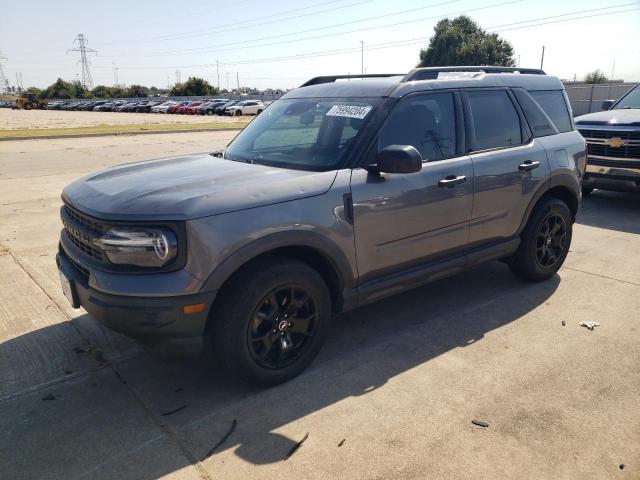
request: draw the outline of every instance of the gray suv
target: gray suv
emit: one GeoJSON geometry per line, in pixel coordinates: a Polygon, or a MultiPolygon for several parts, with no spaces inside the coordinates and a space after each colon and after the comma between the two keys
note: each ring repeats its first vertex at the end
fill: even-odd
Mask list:
{"type": "Polygon", "coordinates": [[[539,281],[552,277],[566,258],[581,197],[580,181],[585,169],[585,141],[575,129],[562,82],[541,71],[492,67],[418,68],[405,75],[330,76],[314,78],[271,104],[221,152],[147,161],[113,167],[90,175],[67,186],[62,195],[62,230],[57,260],[64,293],[74,307],[81,307],[108,327],[136,339],[163,356],[198,352],[207,344],[223,369],[251,382],[273,384],[290,379],[309,365],[320,349],[333,315],[495,259],[503,259],[522,280],[539,281]]]}

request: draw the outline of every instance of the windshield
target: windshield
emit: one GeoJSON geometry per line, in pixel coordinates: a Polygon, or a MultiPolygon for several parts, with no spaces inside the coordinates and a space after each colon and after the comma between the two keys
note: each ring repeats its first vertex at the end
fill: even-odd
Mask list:
{"type": "Polygon", "coordinates": [[[372,115],[374,109],[380,102],[380,98],[306,98],[278,100],[274,102],[239,134],[225,151],[225,158],[232,160],[263,164],[286,168],[323,171],[335,168],[344,157],[372,115]]]}
{"type": "Polygon", "coordinates": [[[614,109],[640,109],[640,85],[637,85],[612,108],[614,109]]]}

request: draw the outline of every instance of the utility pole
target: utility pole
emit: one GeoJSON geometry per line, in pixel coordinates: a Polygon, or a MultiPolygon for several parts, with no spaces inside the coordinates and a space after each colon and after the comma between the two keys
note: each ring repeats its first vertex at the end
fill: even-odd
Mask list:
{"type": "Polygon", "coordinates": [[[518,62],[517,67],[520,68],[521,60],[521,55],[518,55],[518,62]]]}
{"type": "Polygon", "coordinates": [[[219,66],[219,62],[220,61],[216,60],[216,64],[217,82],[217,87],[219,93],[220,91],[220,79],[219,66]]]}
{"type": "Polygon", "coordinates": [[[614,59],[611,73],[610,80],[609,90],[608,94],[608,98],[611,98],[611,93],[614,75],[615,69],[615,59],[614,59]]]}
{"type": "Polygon", "coordinates": [[[226,72],[226,89],[228,93],[229,91],[229,72],[226,72]]]}
{"type": "Polygon", "coordinates": [[[118,75],[118,67],[116,67],[115,62],[112,62],[113,67],[114,79],[114,86],[117,88],[119,86],[118,75]]]}
{"type": "Polygon", "coordinates": [[[17,72],[15,73],[16,79],[16,87],[18,91],[19,94],[22,90],[20,83],[19,77],[17,72]]]}
{"type": "Polygon", "coordinates": [[[178,68],[175,72],[176,80],[176,84],[179,85],[180,85],[180,71],[178,68]]]}
{"type": "Polygon", "coordinates": [[[236,75],[237,77],[237,88],[238,94],[240,94],[240,90],[239,77],[239,73],[238,71],[236,75]]]}
{"type": "Polygon", "coordinates": [[[364,75],[364,41],[360,41],[361,45],[361,75],[365,76],[364,75]]]}
{"type": "Polygon", "coordinates": [[[545,51],[545,47],[543,44],[542,49],[542,53],[541,58],[540,69],[543,69],[544,57],[545,51]]]}
{"type": "Polygon", "coordinates": [[[74,45],[77,44],[77,47],[67,50],[67,54],[70,52],[80,52],[80,59],[78,63],[82,63],[82,85],[86,90],[93,88],[93,83],[90,71],[89,69],[90,63],[87,58],[87,53],[93,53],[97,55],[97,51],[87,47],[86,45],[88,42],[83,34],[78,34],[74,41],[74,45]]]}

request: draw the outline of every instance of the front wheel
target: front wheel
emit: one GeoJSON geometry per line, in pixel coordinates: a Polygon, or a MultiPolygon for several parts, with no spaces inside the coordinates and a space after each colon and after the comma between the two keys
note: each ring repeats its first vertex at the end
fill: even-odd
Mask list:
{"type": "Polygon", "coordinates": [[[551,278],[559,269],[565,260],[568,253],[572,237],[572,226],[573,222],[570,210],[563,201],[555,198],[547,198],[536,206],[521,236],[521,243],[510,263],[511,270],[522,279],[528,281],[541,281],[551,278]]]}
{"type": "Polygon", "coordinates": [[[243,113],[239,110],[236,110],[235,115],[237,116],[241,116],[242,114],[243,113]]]}
{"type": "Polygon", "coordinates": [[[208,332],[214,356],[223,364],[224,370],[249,382],[264,385],[274,385],[291,379],[304,370],[313,360],[323,344],[331,314],[331,301],[328,289],[322,277],[315,270],[304,263],[293,259],[259,262],[237,274],[221,292],[220,303],[214,306],[208,332]]]}

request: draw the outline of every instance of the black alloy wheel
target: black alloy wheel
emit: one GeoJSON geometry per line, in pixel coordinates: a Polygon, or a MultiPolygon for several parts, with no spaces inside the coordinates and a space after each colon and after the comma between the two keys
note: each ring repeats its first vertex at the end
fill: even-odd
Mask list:
{"type": "Polygon", "coordinates": [[[565,250],[566,246],[567,227],[564,218],[558,214],[553,213],[548,215],[542,223],[538,232],[536,247],[536,257],[539,264],[544,268],[552,268],[562,256],[565,250]]]}
{"type": "Polygon", "coordinates": [[[269,368],[281,369],[293,363],[304,351],[311,344],[311,340],[315,332],[318,316],[316,301],[307,289],[299,285],[284,285],[272,291],[261,300],[252,317],[247,333],[247,338],[249,351],[255,362],[264,367],[269,368]]]}

